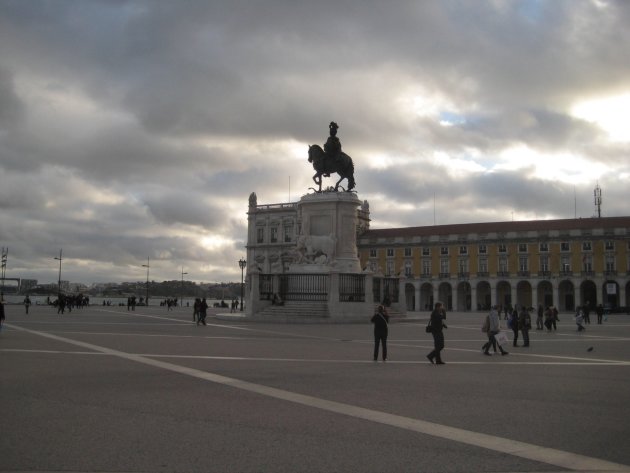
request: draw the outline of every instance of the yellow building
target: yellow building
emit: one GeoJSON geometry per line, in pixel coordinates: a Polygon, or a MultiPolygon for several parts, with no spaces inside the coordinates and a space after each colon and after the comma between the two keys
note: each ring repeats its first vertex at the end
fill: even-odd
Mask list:
{"type": "Polygon", "coordinates": [[[630,217],[610,217],[552,220],[478,223],[384,229],[367,229],[358,236],[357,244],[362,267],[387,276],[400,276],[400,304],[408,310],[426,311],[438,300],[445,302],[450,310],[464,311],[486,309],[493,305],[555,306],[561,311],[573,311],[577,305],[624,307],[630,303],[630,217]]]}

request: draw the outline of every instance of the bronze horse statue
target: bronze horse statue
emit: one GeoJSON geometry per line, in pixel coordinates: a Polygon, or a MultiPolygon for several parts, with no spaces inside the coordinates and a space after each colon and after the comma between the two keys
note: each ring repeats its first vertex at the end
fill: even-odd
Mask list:
{"type": "Polygon", "coordinates": [[[316,173],[313,177],[314,182],[320,187],[316,192],[322,192],[322,175],[327,176],[333,173],[337,173],[340,177],[335,186],[334,190],[338,191],[339,185],[343,179],[347,179],[348,183],[348,187],[345,191],[350,191],[355,187],[354,172],[354,166],[351,157],[342,152],[338,163],[329,158],[318,144],[309,146],[308,161],[312,163],[316,173]]]}

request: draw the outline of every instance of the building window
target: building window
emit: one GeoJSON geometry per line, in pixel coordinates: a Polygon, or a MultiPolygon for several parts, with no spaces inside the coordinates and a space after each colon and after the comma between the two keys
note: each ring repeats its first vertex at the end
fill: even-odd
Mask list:
{"type": "Polygon", "coordinates": [[[394,249],[392,248],[387,248],[386,252],[386,256],[389,257],[394,257],[394,249]]]}
{"type": "Polygon", "coordinates": [[[590,241],[584,241],[582,244],[582,251],[592,251],[592,245],[590,241]]]}
{"type": "Polygon", "coordinates": [[[498,252],[501,253],[505,253],[507,252],[507,248],[506,244],[499,244],[498,247],[498,252]]]}
{"type": "Polygon", "coordinates": [[[571,271],[570,258],[570,257],[565,255],[561,257],[561,271],[566,273],[571,271]]]}
{"type": "Polygon", "coordinates": [[[583,271],[587,272],[591,272],[592,270],[592,255],[583,255],[583,260],[582,258],[583,266],[583,271]]]}
{"type": "Polygon", "coordinates": [[[605,250],[610,251],[611,251],[615,249],[615,243],[614,241],[608,240],[609,241],[605,241],[605,250]]]}
{"type": "Polygon", "coordinates": [[[462,255],[466,255],[468,254],[468,250],[467,246],[463,245],[459,247],[459,254],[462,255]]]}
{"type": "Polygon", "coordinates": [[[445,258],[442,258],[440,261],[440,273],[445,274],[449,273],[449,259],[445,258]]]}
{"type": "Polygon", "coordinates": [[[482,273],[487,273],[488,271],[488,262],[487,257],[482,257],[484,258],[479,258],[478,267],[478,271],[482,273]]]}
{"type": "Polygon", "coordinates": [[[377,262],[375,261],[370,261],[368,266],[370,271],[376,273],[378,268],[377,262]]]}
{"type": "Polygon", "coordinates": [[[544,242],[546,243],[540,243],[539,246],[539,251],[542,252],[549,252],[548,243],[544,242]]]}
{"type": "Polygon", "coordinates": [[[560,249],[562,252],[566,252],[570,251],[570,246],[568,242],[561,242],[560,247],[560,249]]]}
{"type": "Polygon", "coordinates": [[[540,256],[540,270],[545,273],[550,271],[549,262],[549,256],[547,255],[544,255],[540,256]]]}
{"type": "Polygon", "coordinates": [[[460,274],[469,272],[469,262],[467,258],[462,258],[458,260],[458,271],[460,274]]]}
{"type": "Polygon", "coordinates": [[[615,256],[611,254],[607,254],[605,257],[605,270],[608,271],[615,271],[616,267],[615,262],[615,256]]]}
{"type": "Polygon", "coordinates": [[[412,249],[410,248],[405,248],[404,251],[404,256],[407,257],[411,257],[412,255],[412,249]]]}
{"type": "Polygon", "coordinates": [[[440,254],[443,255],[449,255],[448,246],[442,246],[440,249],[440,254]]]}
{"type": "Polygon", "coordinates": [[[387,261],[386,264],[386,276],[390,276],[393,275],[394,271],[394,262],[392,261],[387,261]]]}
{"type": "Polygon", "coordinates": [[[406,278],[407,277],[412,277],[412,262],[408,260],[406,262],[405,260],[405,265],[404,270],[406,278]]]}
{"type": "Polygon", "coordinates": [[[276,243],[278,240],[278,227],[271,227],[270,232],[270,242],[272,243],[276,243]]]}
{"type": "Polygon", "coordinates": [[[370,258],[376,258],[377,256],[377,249],[371,249],[370,248],[369,253],[370,258]]]}
{"type": "Polygon", "coordinates": [[[422,263],[422,272],[423,276],[431,276],[431,260],[423,260],[422,263]]]}
{"type": "Polygon", "coordinates": [[[498,271],[501,273],[507,273],[508,271],[508,260],[506,256],[503,256],[499,257],[498,271]]]}
{"type": "Polygon", "coordinates": [[[521,253],[526,253],[528,251],[527,246],[527,244],[523,243],[519,243],[519,247],[518,245],[519,251],[521,253]]]}
{"type": "Polygon", "coordinates": [[[431,254],[430,248],[428,247],[423,247],[422,250],[422,256],[430,256],[431,254]]]}
{"type": "Polygon", "coordinates": [[[484,244],[482,244],[478,246],[478,250],[479,254],[487,254],[487,246],[484,244]]]}
{"type": "Polygon", "coordinates": [[[264,227],[258,227],[257,230],[257,243],[263,243],[264,241],[264,227]]]}
{"type": "Polygon", "coordinates": [[[284,228],[284,242],[286,242],[287,243],[292,241],[293,233],[293,226],[291,225],[285,225],[284,228]]]}
{"type": "Polygon", "coordinates": [[[529,271],[528,262],[528,257],[526,256],[520,256],[519,259],[519,271],[524,272],[525,272],[529,271]]]}

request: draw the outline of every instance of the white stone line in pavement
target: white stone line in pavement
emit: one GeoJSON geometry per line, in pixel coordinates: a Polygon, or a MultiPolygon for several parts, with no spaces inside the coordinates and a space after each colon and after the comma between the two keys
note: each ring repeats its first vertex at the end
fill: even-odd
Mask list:
{"type": "Polygon", "coordinates": [[[11,324],[12,328],[36,335],[129,360],[154,367],[266,396],[343,415],[361,419],[465,444],[577,471],[618,472],[630,472],[630,466],[620,464],[573,453],[453,427],[378,411],[265,386],[166,362],[139,355],[132,354],[39,331],[35,331],[11,324]]]}
{"type": "MultiPolygon", "coordinates": [[[[300,363],[319,363],[342,364],[374,364],[373,360],[334,359],[300,358],[256,357],[223,356],[203,355],[184,355],[162,354],[138,353],[134,354],[143,357],[163,359],[179,359],[229,361],[275,362],[300,363]]],[[[604,362],[598,362],[586,361],[582,362],[570,361],[561,362],[545,361],[536,362],[520,361],[507,361],[503,357],[500,363],[510,365],[528,365],[547,366],[551,365],[566,366],[630,366],[630,362],[620,362],[616,361],[604,362]]],[[[102,353],[76,351],[46,350],[31,349],[0,349],[1,352],[35,353],[58,354],[85,355],[106,355],[102,353]]],[[[476,361],[449,361],[449,365],[488,365],[491,361],[487,359],[476,361]]],[[[404,364],[425,365],[429,362],[425,360],[390,360],[386,364],[404,364]]]]}

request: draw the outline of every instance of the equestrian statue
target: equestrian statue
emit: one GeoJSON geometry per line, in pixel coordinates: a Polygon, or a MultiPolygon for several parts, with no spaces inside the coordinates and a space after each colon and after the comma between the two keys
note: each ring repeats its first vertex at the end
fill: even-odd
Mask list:
{"type": "Polygon", "coordinates": [[[333,191],[337,192],[343,179],[347,179],[348,184],[348,188],[343,190],[350,191],[355,187],[354,172],[354,166],[351,157],[341,151],[341,144],[336,135],[339,127],[334,121],[329,124],[330,135],[323,149],[317,144],[309,146],[308,156],[308,161],[311,162],[316,173],[313,177],[314,182],[318,185],[318,190],[314,189],[317,192],[322,192],[322,176],[328,177],[333,173],[337,173],[340,177],[335,186],[333,191]]]}

